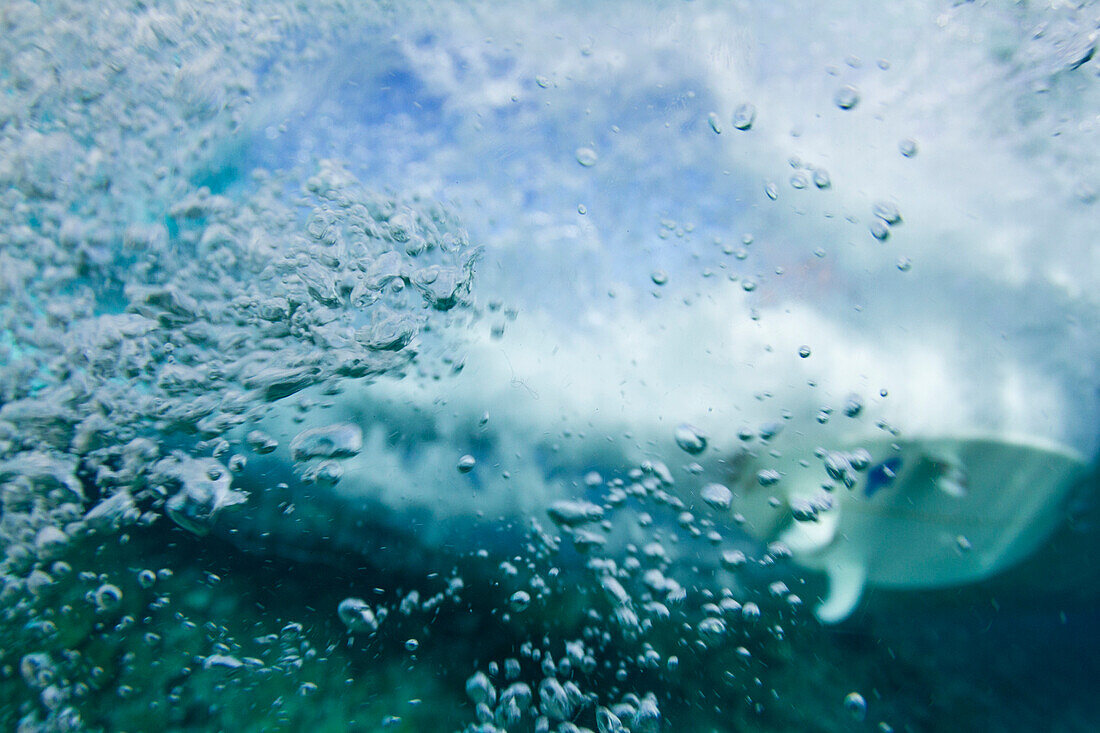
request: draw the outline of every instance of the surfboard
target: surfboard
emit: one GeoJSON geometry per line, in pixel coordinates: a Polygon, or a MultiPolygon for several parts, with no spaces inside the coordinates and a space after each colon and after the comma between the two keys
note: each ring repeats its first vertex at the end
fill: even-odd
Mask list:
{"type": "Polygon", "coordinates": [[[776,468],[783,479],[772,489],[757,485],[754,472],[744,479],[736,509],[750,518],[748,527],[788,544],[797,563],[826,572],[830,591],[815,611],[819,619],[828,624],[844,620],[856,607],[867,584],[913,589],[948,586],[978,581],[1014,565],[1035,551],[1060,523],[1067,494],[1085,467],[1085,460],[1073,451],[1032,437],[975,435],[960,437],[905,437],[868,440],[847,451],[819,451],[821,461],[798,463],[796,452],[776,468]]]}

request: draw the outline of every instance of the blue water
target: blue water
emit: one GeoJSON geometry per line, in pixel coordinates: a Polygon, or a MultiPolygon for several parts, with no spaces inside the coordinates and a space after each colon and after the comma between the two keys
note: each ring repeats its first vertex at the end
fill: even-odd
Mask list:
{"type": "Polygon", "coordinates": [[[1095,201],[1100,185],[1096,5],[1005,8],[931,1],[889,6],[851,1],[828,9],[712,3],[345,6],[202,7],[9,3],[0,67],[0,728],[23,731],[148,730],[782,731],[1095,730],[1100,714],[1090,685],[1100,650],[1096,548],[1100,338],[1095,201]],[[988,455],[1016,462],[1031,484],[988,488],[988,455]],[[840,619],[814,615],[853,577],[859,592],[840,619]],[[736,109],[754,106],[752,126],[738,130],[736,109]],[[330,436],[300,449],[314,428],[330,436]]]}

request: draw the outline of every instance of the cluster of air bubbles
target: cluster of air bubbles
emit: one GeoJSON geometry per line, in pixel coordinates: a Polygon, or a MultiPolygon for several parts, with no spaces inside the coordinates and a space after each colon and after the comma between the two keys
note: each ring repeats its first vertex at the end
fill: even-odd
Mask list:
{"type": "MultiPolygon", "coordinates": [[[[71,284],[26,278],[19,299],[27,311],[51,322],[50,329],[14,329],[25,366],[59,360],[71,365],[55,382],[8,381],[0,423],[22,424],[21,439],[9,442],[4,460],[13,468],[36,465],[79,493],[72,475],[76,460],[112,468],[98,472],[105,497],[90,517],[125,517],[131,505],[144,510],[162,507],[180,526],[205,534],[221,509],[244,500],[229,489],[230,471],[219,462],[182,456],[157,462],[161,447],[139,436],[150,431],[196,433],[214,442],[231,428],[261,414],[265,406],[315,385],[386,373],[406,367],[420,352],[417,334],[429,318],[461,304],[469,287],[474,253],[445,213],[432,205],[381,197],[364,190],[341,166],[323,161],[302,189],[313,210],[302,232],[294,222],[299,202],[284,200],[285,181],[265,173],[254,178],[255,192],[240,205],[201,188],[185,194],[166,211],[175,231],[147,241],[142,267],[121,267],[99,275],[118,279],[123,303],[102,304],[74,267],[71,284]],[[75,290],[72,299],[52,297],[46,313],[41,310],[48,291],[75,290]],[[79,367],[80,391],[66,378],[79,367]],[[152,487],[134,496],[126,487],[148,484],[152,487]]],[[[295,460],[348,457],[360,451],[363,437],[355,425],[304,430],[289,446],[295,460]]],[[[278,442],[255,430],[245,440],[258,455],[273,451],[278,442]]],[[[331,482],[340,478],[337,464],[326,464],[313,476],[331,482]]],[[[50,206],[38,206],[36,217],[50,222],[50,206]]],[[[42,258],[41,250],[22,253],[29,263],[42,258]]],[[[239,471],[245,459],[235,456],[229,466],[239,471]]],[[[9,379],[22,371],[15,367],[4,373],[9,379]]]]}
{"type": "Polygon", "coordinates": [[[883,241],[889,238],[892,227],[899,225],[903,222],[899,208],[894,203],[887,201],[879,201],[874,204],[872,208],[873,219],[869,227],[871,234],[876,240],[883,241]]]}
{"type": "Polygon", "coordinates": [[[857,475],[866,472],[870,466],[872,459],[870,454],[865,448],[859,448],[849,451],[828,451],[820,448],[817,453],[821,460],[826,474],[830,480],[822,485],[826,491],[831,491],[838,485],[850,490],[856,486],[858,479],[857,475]]]}
{"type": "Polygon", "coordinates": [[[546,675],[534,686],[519,679],[523,668],[520,660],[514,657],[505,660],[503,675],[497,662],[491,664],[494,676],[500,677],[500,688],[483,672],[477,672],[465,681],[467,697],[475,707],[478,724],[465,729],[482,733],[516,730],[525,723],[527,729],[565,733],[586,730],[571,722],[581,717],[591,718],[600,733],[631,730],[640,733],[655,733],[661,729],[662,719],[656,696],[652,692],[641,696],[631,693],[624,695],[620,701],[606,706],[598,704],[598,698],[594,693],[586,692],[573,680],[560,681],[558,668],[571,668],[578,664],[596,663],[590,656],[577,657],[586,653],[584,640],[566,643],[567,654],[556,662],[550,654],[528,644],[520,652],[529,665],[536,661],[546,675]]]}
{"type": "MultiPolygon", "coordinates": [[[[75,705],[116,673],[101,670],[81,681],[77,659],[90,633],[101,632],[103,645],[125,638],[142,603],[158,618],[169,605],[167,571],[129,570],[125,577],[74,571],[70,563],[112,557],[139,531],[164,519],[196,536],[212,532],[223,513],[249,500],[234,480],[246,468],[245,452],[267,457],[280,441],[258,429],[239,437],[233,429],[261,417],[274,403],[313,388],[333,393],[346,381],[419,369],[441,372],[442,328],[465,310],[477,251],[446,209],[426,198],[375,193],[335,161],[299,158],[295,168],[279,171],[221,169],[228,151],[219,147],[228,130],[245,130],[249,105],[300,72],[301,48],[323,47],[340,26],[293,8],[250,16],[230,2],[196,15],[190,6],[94,8],[73,4],[49,13],[17,1],[6,14],[0,99],[0,203],[6,213],[0,228],[0,359],[0,561],[5,627],[22,630],[1,645],[23,650],[24,676],[41,695],[41,713],[28,713],[26,729],[81,729],[75,705]],[[44,639],[55,645],[49,653],[33,650],[44,639]],[[65,600],[77,587],[83,601],[65,600]]],[[[364,442],[358,426],[342,424],[302,430],[288,447],[304,481],[332,485],[364,442]]],[[[193,668],[234,674],[280,662],[253,662],[219,638],[193,668]]],[[[383,615],[349,599],[338,616],[357,632],[368,631],[383,615]]],[[[144,647],[164,643],[160,629],[140,634],[144,647]]],[[[134,685],[119,684],[119,696],[133,695],[134,685]]],[[[346,21],[359,12],[340,8],[346,21]]]]}
{"type": "Polygon", "coordinates": [[[572,537],[591,575],[591,587],[572,576],[563,580],[558,571],[567,556],[561,539],[532,521],[530,538],[537,549],[524,570],[511,562],[500,563],[502,585],[515,588],[505,601],[505,620],[520,624],[532,634],[515,655],[473,673],[466,681],[466,692],[476,719],[466,731],[657,731],[665,728],[657,693],[621,690],[637,679],[661,679],[663,685],[679,685],[683,654],[699,661],[710,657],[732,666],[726,685],[749,684],[738,680],[767,644],[784,641],[787,632],[776,621],[783,617],[797,624],[803,601],[780,580],[759,588],[740,584],[730,587],[697,578],[690,589],[673,569],[679,543],[706,542],[723,571],[738,576],[751,567],[766,568],[792,556],[785,544],[773,543],[757,558],[734,546],[725,546],[721,531],[736,496],[733,489],[718,483],[704,483],[695,491],[714,517],[697,517],[679,497],[671,470],[662,463],[648,461],[623,476],[608,479],[593,470],[581,482],[587,490],[604,492],[600,503],[579,499],[554,501],[546,513],[562,533],[572,537]],[[582,603],[581,617],[587,621],[580,638],[557,641],[539,637],[536,609],[567,609],[576,600],[582,603]],[[632,524],[637,544],[628,544],[625,556],[590,535],[615,533],[632,524]],[[609,673],[619,684],[609,690],[599,679],[609,673]],[[538,598],[554,594],[554,604],[536,604],[538,598]],[[624,511],[633,502],[638,509],[624,511]]]}
{"type": "Polygon", "coordinates": [[[815,189],[824,190],[832,188],[832,180],[830,174],[825,168],[809,164],[796,157],[792,157],[789,162],[791,167],[794,171],[789,180],[791,187],[797,190],[807,189],[812,185],[815,189]]]}

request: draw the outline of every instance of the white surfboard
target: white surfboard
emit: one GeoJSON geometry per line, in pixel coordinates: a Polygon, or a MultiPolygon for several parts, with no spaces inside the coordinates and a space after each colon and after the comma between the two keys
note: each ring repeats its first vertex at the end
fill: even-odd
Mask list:
{"type": "Polygon", "coordinates": [[[956,585],[984,579],[1022,560],[1037,549],[1060,523],[1067,492],[1086,464],[1073,451],[1032,438],[986,436],[879,439],[859,444],[866,453],[855,462],[861,471],[844,464],[844,452],[835,452],[805,467],[792,460],[776,469],[786,476],[772,489],[753,484],[754,474],[745,483],[738,508],[750,518],[750,525],[788,544],[797,563],[826,572],[830,591],[815,612],[823,622],[840,622],[854,610],[866,584],[915,589],[956,585]],[[783,499],[776,507],[766,500],[776,495],[783,499]],[[832,476],[823,464],[831,458],[832,476]],[[834,485],[831,491],[822,488],[822,483],[834,485]],[[831,502],[831,508],[813,510],[831,502]]]}

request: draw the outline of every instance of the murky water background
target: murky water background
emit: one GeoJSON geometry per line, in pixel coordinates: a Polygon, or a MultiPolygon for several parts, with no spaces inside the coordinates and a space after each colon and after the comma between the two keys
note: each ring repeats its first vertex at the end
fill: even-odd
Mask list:
{"type": "Polygon", "coordinates": [[[1094,730],[1100,717],[1091,682],[1099,671],[1096,473],[1100,410],[1100,216],[1100,78],[1095,58],[1100,12],[1095,3],[843,3],[814,8],[785,3],[522,4],[38,3],[11,1],[0,15],[0,728],[24,731],[86,730],[907,731],[1094,730]]]}

